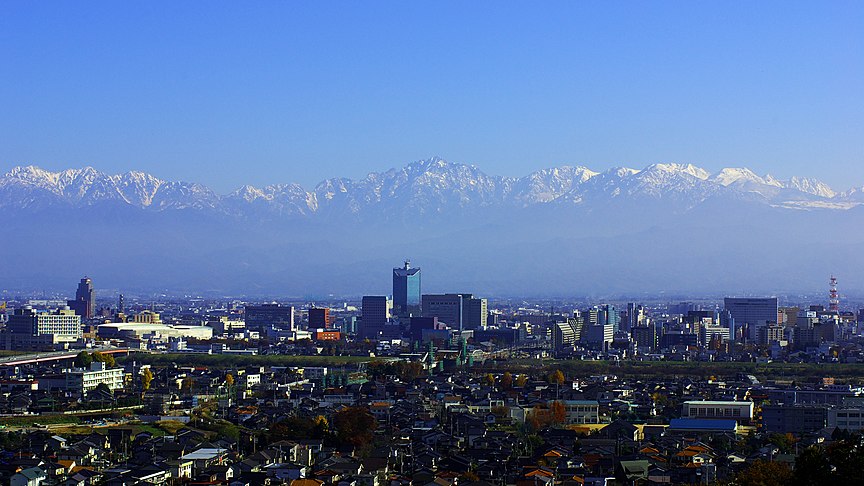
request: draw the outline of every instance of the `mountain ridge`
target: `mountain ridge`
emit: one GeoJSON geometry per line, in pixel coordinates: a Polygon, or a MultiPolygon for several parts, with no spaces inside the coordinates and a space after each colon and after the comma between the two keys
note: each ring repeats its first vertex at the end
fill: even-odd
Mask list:
{"type": "Polygon", "coordinates": [[[554,295],[602,292],[711,292],[726,288],[746,293],[782,288],[819,289],[828,274],[837,272],[847,288],[864,289],[864,260],[858,258],[864,245],[864,187],[837,192],[815,179],[794,178],[784,181],[738,167],[711,173],[692,164],[653,164],[641,169],[619,167],[599,172],[577,165],[542,169],[521,177],[491,175],[474,166],[431,158],[357,178],[329,178],[310,188],[287,182],[256,187],[246,184],[224,195],[198,183],[166,180],[139,171],[108,175],[89,167],[53,172],[30,166],[16,168],[0,178],[0,208],[4,217],[4,269],[9,286],[39,288],[47,282],[75,281],[86,273],[107,287],[222,291],[235,294],[256,292],[292,295],[387,294],[391,268],[407,256],[424,266],[424,289],[431,292],[473,291],[480,295],[554,295]]]}
{"type": "Polygon", "coordinates": [[[492,176],[473,165],[448,162],[438,156],[379,172],[371,172],[361,179],[336,177],[323,180],[310,189],[295,183],[274,183],[261,187],[244,185],[227,194],[219,194],[201,183],[164,180],[142,171],[108,174],[89,167],[52,172],[33,166],[17,166],[0,178],[0,209],[37,209],[55,206],[84,207],[105,204],[128,205],[139,209],[161,211],[186,209],[211,211],[228,216],[255,217],[258,212],[285,217],[312,218],[323,214],[332,217],[352,217],[368,212],[396,215],[427,215],[467,209],[529,207],[548,204],[583,205],[624,198],[676,201],[685,211],[713,197],[751,198],[776,207],[799,210],[848,209],[864,203],[860,187],[841,192],[814,178],[795,177],[782,181],[769,175],[761,176],[746,168],[726,168],[713,173],[692,164],[658,163],[639,169],[620,167],[599,172],[583,166],[563,166],[541,169],[521,177],[492,176]]]}

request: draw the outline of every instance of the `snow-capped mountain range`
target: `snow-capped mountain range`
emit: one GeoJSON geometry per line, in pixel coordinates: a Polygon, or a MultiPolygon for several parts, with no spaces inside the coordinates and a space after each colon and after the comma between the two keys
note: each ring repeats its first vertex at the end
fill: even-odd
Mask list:
{"type": "Polygon", "coordinates": [[[600,172],[583,167],[553,167],[515,178],[487,174],[476,167],[432,158],[357,179],[332,178],[309,189],[293,183],[241,188],[222,195],[200,184],[164,180],[139,172],[111,175],[89,168],[52,172],[33,167],[17,167],[0,178],[0,206],[5,284],[8,288],[58,288],[87,274],[101,285],[117,288],[206,290],[236,294],[270,295],[389,294],[390,269],[408,257],[424,267],[424,290],[507,295],[585,295],[597,292],[715,292],[724,289],[742,292],[821,288],[828,274],[838,273],[847,288],[864,289],[864,188],[838,192],[817,180],[797,177],[784,181],[746,169],[726,169],[713,173],[689,164],[655,164],[641,169],[617,168],[600,172]]]}
{"type": "Polygon", "coordinates": [[[687,211],[711,199],[726,198],[797,210],[849,209],[864,203],[864,187],[839,193],[818,179],[797,177],[780,181],[769,175],[761,176],[746,168],[727,168],[713,174],[691,164],[653,164],[643,169],[617,168],[599,172],[583,167],[566,166],[540,170],[520,178],[490,175],[473,166],[448,162],[439,158],[430,158],[383,172],[374,172],[359,180],[336,178],[324,180],[310,191],[297,184],[276,184],[263,187],[244,186],[229,194],[221,195],[201,184],[163,180],[142,172],[109,175],[90,167],[51,172],[32,166],[16,167],[0,178],[0,209],[42,210],[58,207],[84,208],[88,207],[125,206],[149,211],[202,210],[246,219],[282,217],[314,219],[318,217],[360,219],[369,216],[397,219],[427,215],[445,215],[454,211],[541,207],[569,207],[590,209],[615,201],[644,203],[650,201],[667,203],[679,211],[687,211]]]}

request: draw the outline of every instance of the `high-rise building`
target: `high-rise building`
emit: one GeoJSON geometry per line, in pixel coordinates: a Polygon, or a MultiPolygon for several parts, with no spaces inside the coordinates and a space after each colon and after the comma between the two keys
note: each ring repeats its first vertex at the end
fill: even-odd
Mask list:
{"type": "Polygon", "coordinates": [[[605,325],[612,325],[613,333],[619,331],[620,321],[620,315],[614,305],[606,304],[599,306],[595,306],[584,311],[583,312],[586,326],[605,325]]]}
{"type": "Polygon", "coordinates": [[[310,308],[308,312],[308,327],[311,329],[322,329],[331,327],[330,320],[330,308],[310,308]]]}
{"type": "Polygon", "coordinates": [[[629,331],[634,328],[642,325],[645,318],[644,308],[642,305],[638,305],[634,303],[627,303],[627,318],[626,323],[627,327],[623,330],[629,331]]]}
{"type": "Polygon", "coordinates": [[[415,268],[410,268],[410,261],[406,260],[403,267],[393,268],[393,299],[394,313],[399,316],[409,316],[418,314],[420,312],[421,300],[421,270],[419,267],[415,268]]]}
{"type": "Polygon", "coordinates": [[[390,318],[393,305],[393,301],[385,296],[364,296],[362,299],[362,317],[358,331],[361,337],[373,339],[377,339],[384,330],[390,318]]]}
{"type": "Polygon", "coordinates": [[[69,309],[61,309],[51,312],[38,312],[26,305],[24,308],[16,309],[9,319],[6,328],[10,333],[33,336],[53,335],[57,341],[74,341],[82,337],[81,316],[69,309]]]}
{"type": "Polygon", "coordinates": [[[283,306],[277,303],[271,303],[260,305],[251,305],[245,306],[245,316],[246,328],[255,331],[262,333],[266,333],[276,330],[281,330],[292,331],[296,330],[294,320],[294,306],[283,306]]]}
{"type": "Polygon", "coordinates": [[[607,304],[601,307],[605,316],[605,324],[612,325],[613,332],[617,332],[620,327],[620,315],[618,311],[615,306],[610,304],[607,304]]]}
{"type": "Polygon", "coordinates": [[[438,319],[435,317],[419,317],[415,316],[410,319],[409,333],[412,342],[421,342],[423,338],[423,331],[426,330],[432,331],[441,329],[442,326],[438,323],[438,319]]]}
{"type": "Polygon", "coordinates": [[[79,283],[76,292],[75,299],[67,301],[67,306],[83,319],[89,319],[95,316],[95,292],[90,278],[84,276],[79,283]]]}
{"type": "Polygon", "coordinates": [[[447,325],[452,329],[461,331],[463,328],[463,312],[465,308],[463,304],[463,294],[424,294],[422,297],[422,317],[437,317],[439,321],[447,325]]]}
{"type": "Polygon", "coordinates": [[[656,326],[652,325],[648,326],[638,326],[631,329],[632,340],[635,342],[638,348],[652,351],[656,350],[659,345],[660,334],[658,332],[656,326]]]}
{"type": "Polygon", "coordinates": [[[607,352],[614,338],[614,332],[611,324],[599,324],[597,325],[587,325],[582,328],[581,341],[586,347],[596,350],[607,352]]]}
{"type": "Polygon", "coordinates": [[[743,329],[746,336],[754,341],[757,337],[757,329],[766,325],[770,322],[775,324],[778,320],[778,300],[775,296],[771,298],[724,298],[724,309],[729,312],[733,320],[735,328],[733,336],[739,332],[738,329],[743,329]]]}
{"type": "Polygon", "coordinates": [[[463,325],[465,329],[484,329],[487,327],[488,313],[488,301],[484,298],[475,298],[470,294],[463,294],[463,325]]]}
{"type": "Polygon", "coordinates": [[[557,322],[553,324],[552,333],[553,349],[559,349],[573,345],[581,341],[583,322],[581,318],[570,318],[565,322],[557,322]]]}

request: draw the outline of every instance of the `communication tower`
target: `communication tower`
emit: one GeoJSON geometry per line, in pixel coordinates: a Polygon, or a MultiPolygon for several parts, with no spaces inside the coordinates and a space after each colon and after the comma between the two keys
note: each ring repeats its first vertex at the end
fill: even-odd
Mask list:
{"type": "Polygon", "coordinates": [[[839,299],[837,285],[837,279],[832,275],[830,278],[829,303],[829,310],[835,313],[839,312],[839,299]]]}

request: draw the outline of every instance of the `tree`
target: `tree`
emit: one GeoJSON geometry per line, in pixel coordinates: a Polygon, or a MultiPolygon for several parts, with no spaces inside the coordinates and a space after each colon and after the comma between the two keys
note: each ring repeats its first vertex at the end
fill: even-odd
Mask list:
{"type": "Polygon", "coordinates": [[[326,417],[322,415],[318,415],[313,421],[313,428],[312,432],[313,438],[320,439],[327,435],[329,432],[329,423],[326,417]]]}
{"type": "Polygon", "coordinates": [[[268,430],[269,440],[271,442],[288,439],[297,440],[305,440],[313,438],[313,431],[315,424],[312,420],[298,417],[291,417],[280,421],[270,426],[268,430]]]}
{"type": "Polygon", "coordinates": [[[776,462],[770,462],[762,460],[757,460],[748,467],[735,476],[734,484],[738,486],[786,486],[793,483],[793,473],[786,465],[776,462]]]}
{"type": "Polygon", "coordinates": [[[550,423],[550,416],[549,409],[541,404],[535,406],[532,411],[528,414],[526,422],[532,432],[536,432],[548,427],[550,423]]]}
{"type": "Polygon", "coordinates": [[[94,391],[111,395],[113,395],[112,391],[106,383],[99,383],[96,387],[94,391]]]}
{"type": "Polygon", "coordinates": [[[550,422],[553,424],[561,424],[566,422],[567,414],[565,405],[560,401],[553,401],[550,405],[549,411],[550,415],[550,422]]]}
{"type": "Polygon", "coordinates": [[[819,447],[811,446],[802,451],[796,459],[793,472],[796,484],[804,486],[817,486],[825,483],[827,479],[831,477],[831,467],[825,454],[824,450],[819,447]]]}
{"type": "Polygon", "coordinates": [[[527,382],[528,378],[526,374],[521,374],[517,377],[516,382],[516,386],[521,388],[525,386],[527,382]]]}
{"type": "Polygon", "coordinates": [[[794,445],[798,440],[792,434],[786,433],[788,434],[773,434],[769,437],[768,441],[772,444],[777,446],[782,453],[791,453],[793,449],[794,445]]]}
{"type": "Polygon", "coordinates": [[[145,391],[149,390],[152,381],[154,376],[150,368],[145,368],[142,370],[141,377],[143,390],[145,391]]]}
{"type": "Polygon", "coordinates": [[[225,377],[225,382],[228,387],[232,387],[236,381],[231,373],[227,373],[225,377]]]}
{"type": "Polygon", "coordinates": [[[336,430],[338,439],[341,443],[361,447],[371,443],[374,432],[377,428],[377,421],[367,408],[361,407],[347,407],[333,414],[333,425],[336,430]]]}
{"type": "Polygon", "coordinates": [[[76,355],[74,362],[74,366],[78,368],[89,368],[89,367],[93,360],[90,354],[86,351],[82,351],[76,355]]]}
{"type": "Polygon", "coordinates": [[[548,377],[548,383],[553,384],[560,385],[564,383],[566,378],[563,373],[560,369],[556,369],[555,371],[551,373],[548,377]]]}
{"type": "Polygon", "coordinates": [[[493,386],[495,382],[495,376],[488,372],[484,378],[485,383],[489,386],[493,386]]]}
{"type": "Polygon", "coordinates": [[[110,354],[104,354],[100,352],[96,351],[91,354],[92,361],[101,362],[105,363],[106,367],[114,367],[116,364],[115,358],[110,354]]]}
{"type": "Polygon", "coordinates": [[[513,379],[512,374],[508,371],[503,374],[500,381],[500,388],[503,390],[508,390],[512,388],[513,383],[513,379]]]}
{"type": "Polygon", "coordinates": [[[187,377],[182,380],[181,385],[181,390],[186,393],[190,393],[194,385],[194,381],[192,378],[187,376],[187,377]]]}
{"type": "Polygon", "coordinates": [[[422,363],[415,361],[409,362],[399,361],[396,366],[399,376],[403,381],[412,382],[424,374],[424,368],[422,363]]]}

